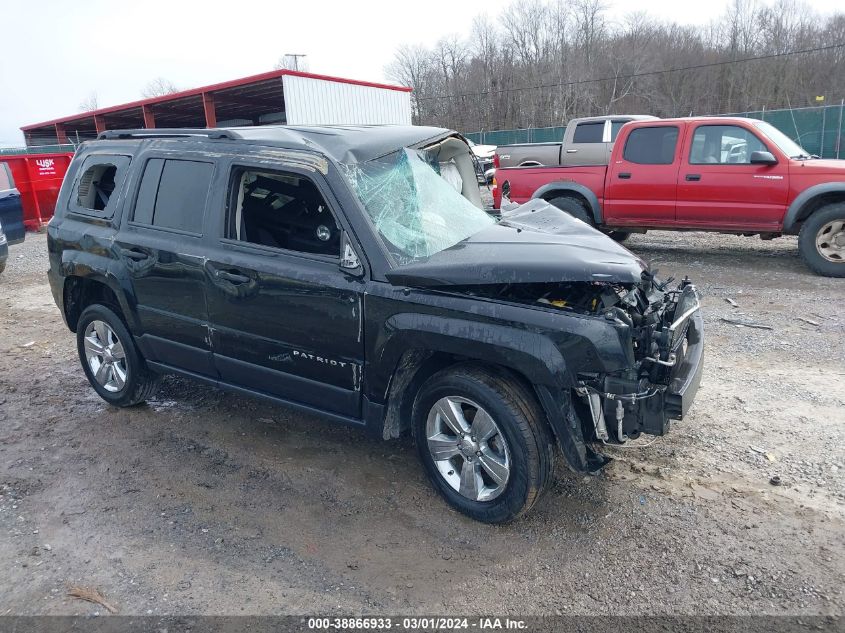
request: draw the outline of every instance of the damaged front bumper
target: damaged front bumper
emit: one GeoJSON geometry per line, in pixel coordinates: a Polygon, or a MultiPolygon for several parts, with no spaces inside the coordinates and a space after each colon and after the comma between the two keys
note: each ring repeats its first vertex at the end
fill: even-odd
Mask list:
{"type": "Polygon", "coordinates": [[[621,444],[644,433],[652,435],[664,435],[671,429],[671,420],[682,420],[689,410],[700,385],[704,361],[703,319],[700,310],[699,298],[694,286],[685,280],[676,292],[677,298],[650,319],[642,318],[640,323],[631,323],[634,346],[639,348],[635,365],[627,370],[613,374],[584,376],[576,392],[581,397],[589,423],[584,425],[585,436],[606,444],[621,444]]]}

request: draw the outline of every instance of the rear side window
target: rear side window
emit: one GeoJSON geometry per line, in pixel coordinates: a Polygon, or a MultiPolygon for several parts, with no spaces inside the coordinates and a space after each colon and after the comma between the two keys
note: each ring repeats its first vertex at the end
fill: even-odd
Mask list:
{"type": "Polygon", "coordinates": [[[113,216],[119,194],[123,186],[130,160],[128,156],[106,155],[97,154],[86,158],[80,171],[71,196],[70,205],[73,211],[96,215],[106,218],[113,216]]]}
{"type": "Polygon", "coordinates": [[[654,126],[639,128],[631,131],[626,141],[623,156],[624,160],[638,164],[673,164],[679,132],[677,126],[654,126]]]}
{"type": "Polygon", "coordinates": [[[5,163],[0,163],[0,191],[4,190],[8,190],[14,188],[14,183],[8,165],[5,163]]]}
{"type": "Polygon", "coordinates": [[[136,223],[201,235],[208,193],[210,189],[214,165],[206,162],[154,158],[147,161],[139,188],[132,220],[136,223]]]}
{"type": "Polygon", "coordinates": [[[619,132],[624,125],[630,121],[627,120],[613,120],[611,123],[611,136],[610,141],[615,142],[619,132]]]}
{"type": "Polygon", "coordinates": [[[577,124],[573,138],[573,143],[601,143],[603,139],[603,133],[605,125],[604,121],[599,122],[583,123],[577,124]]]}

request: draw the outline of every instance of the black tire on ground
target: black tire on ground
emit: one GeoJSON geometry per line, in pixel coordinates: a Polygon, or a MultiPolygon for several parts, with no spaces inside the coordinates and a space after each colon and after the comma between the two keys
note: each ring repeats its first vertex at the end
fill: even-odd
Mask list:
{"type": "Polygon", "coordinates": [[[629,238],[631,234],[630,232],[609,230],[607,231],[603,231],[607,236],[618,242],[623,242],[629,238]]]}
{"type": "Polygon", "coordinates": [[[845,202],[836,202],[822,207],[811,214],[804,222],[799,235],[799,252],[807,265],[815,272],[821,275],[831,277],[845,277],[845,259],[836,259],[836,255],[831,258],[824,256],[817,246],[817,239],[823,231],[827,230],[831,223],[836,221],[845,222],[845,202]]]}
{"type": "Polygon", "coordinates": [[[103,305],[96,304],[88,307],[81,314],[77,324],[77,348],[81,364],[90,384],[105,401],[114,406],[127,407],[137,405],[153,395],[159,385],[160,377],[149,370],[135,344],[134,340],[121,319],[112,309],[103,305]],[[108,325],[123,347],[126,367],[125,385],[117,391],[110,391],[98,382],[87,360],[85,348],[85,331],[93,321],[101,321],[108,325]]]}
{"type": "Polygon", "coordinates": [[[468,364],[463,364],[441,371],[430,378],[418,392],[414,407],[413,420],[415,438],[420,458],[433,485],[452,507],[475,520],[487,523],[501,523],[510,521],[529,511],[551,482],[554,470],[555,444],[543,412],[531,391],[505,371],[468,364]],[[446,397],[466,398],[476,403],[488,413],[498,427],[507,444],[510,461],[510,473],[504,489],[495,498],[485,501],[471,500],[453,488],[439,471],[429,450],[426,426],[429,415],[435,403],[446,397]]]}
{"type": "Polygon", "coordinates": [[[583,221],[589,225],[594,226],[593,219],[585,204],[577,198],[569,196],[563,196],[548,200],[549,203],[564,211],[574,217],[583,221]]]}

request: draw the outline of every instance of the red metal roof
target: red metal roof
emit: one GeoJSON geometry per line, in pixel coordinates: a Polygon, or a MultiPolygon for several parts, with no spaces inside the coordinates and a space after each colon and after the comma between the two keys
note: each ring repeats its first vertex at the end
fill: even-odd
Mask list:
{"type": "Polygon", "coordinates": [[[25,132],[59,124],[110,114],[120,113],[126,110],[149,106],[164,104],[186,98],[233,88],[243,87],[289,75],[328,81],[407,92],[411,92],[412,88],[408,87],[355,80],[325,75],[282,69],[224,82],[186,90],[162,96],[134,101],[118,105],[75,114],[21,127],[20,129],[25,132]]]}

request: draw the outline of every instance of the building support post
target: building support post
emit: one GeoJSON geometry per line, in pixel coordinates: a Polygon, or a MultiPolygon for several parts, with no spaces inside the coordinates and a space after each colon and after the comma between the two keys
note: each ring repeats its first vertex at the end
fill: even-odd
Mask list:
{"type": "Polygon", "coordinates": [[[142,111],[144,126],[147,129],[155,128],[155,119],[153,111],[151,105],[142,105],[142,111]]]}
{"type": "Polygon", "coordinates": [[[106,130],[106,124],[103,116],[95,114],[94,117],[95,128],[98,135],[106,130]]]}
{"type": "Polygon", "coordinates": [[[213,93],[202,92],[202,99],[206,122],[206,128],[215,128],[217,125],[215,103],[213,93]]]}
{"type": "Polygon", "coordinates": [[[66,132],[64,124],[60,123],[56,123],[55,126],[56,135],[58,144],[68,144],[69,142],[66,132]]]}

